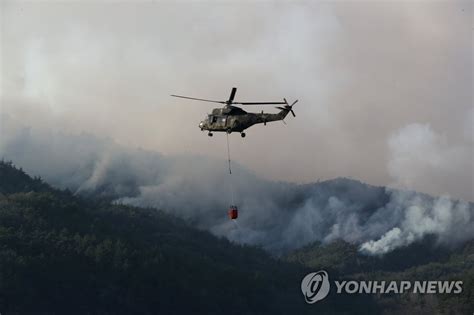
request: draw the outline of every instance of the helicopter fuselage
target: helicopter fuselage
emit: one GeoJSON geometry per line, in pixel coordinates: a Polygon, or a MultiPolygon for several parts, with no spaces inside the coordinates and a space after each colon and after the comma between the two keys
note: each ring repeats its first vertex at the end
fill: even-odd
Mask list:
{"type": "Polygon", "coordinates": [[[235,132],[240,132],[241,136],[245,137],[244,130],[256,124],[263,123],[265,126],[267,122],[282,120],[290,113],[295,117],[295,114],[292,108],[298,101],[297,99],[290,105],[284,97],[283,102],[238,102],[234,101],[237,88],[233,86],[228,101],[219,101],[192,97],[180,95],[172,95],[170,96],[191,100],[215,103],[224,104],[224,107],[213,109],[212,113],[199,123],[199,127],[201,131],[208,130],[208,135],[211,136],[213,131],[230,133],[235,132]],[[237,106],[232,106],[236,104],[245,106],[250,105],[281,105],[276,107],[280,112],[274,114],[261,112],[262,113],[249,113],[237,106]]]}
{"type": "Polygon", "coordinates": [[[225,132],[229,133],[234,132],[238,132],[242,133],[246,129],[256,124],[282,120],[286,117],[289,112],[289,109],[283,109],[278,113],[273,114],[269,113],[249,113],[238,107],[229,105],[222,108],[215,108],[204,120],[200,122],[199,127],[202,131],[207,130],[210,132],[225,132]]]}

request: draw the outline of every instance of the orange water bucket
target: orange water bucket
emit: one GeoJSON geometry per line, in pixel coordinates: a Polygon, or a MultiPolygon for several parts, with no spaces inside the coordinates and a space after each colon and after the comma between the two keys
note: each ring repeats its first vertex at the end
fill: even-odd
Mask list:
{"type": "Polygon", "coordinates": [[[238,210],[236,206],[230,206],[229,210],[228,211],[228,215],[231,220],[237,219],[238,217],[238,210]]]}

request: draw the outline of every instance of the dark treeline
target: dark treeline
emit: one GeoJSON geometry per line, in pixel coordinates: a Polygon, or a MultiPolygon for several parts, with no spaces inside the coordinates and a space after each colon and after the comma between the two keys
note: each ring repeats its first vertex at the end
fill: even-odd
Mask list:
{"type": "MultiPolygon", "coordinates": [[[[1,314],[44,313],[99,313],[104,314],[127,313],[154,314],[158,313],[253,314],[270,313],[274,314],[307,313],[315,309],[306,305],[300,291],[300,280],[309,271],[305,267],[275,259],[264,251],[254,247],[236,245],[223,238],[217,238],[209,233],[192,228],[179,219],[154,209],[144,209],[110,204],[100,200],[86,199],[74,196],[70,192],[55,190],[37,178],[33,179],[10,163],[0,162],[0,310],[1,314]]],[[[343,304],[330,300],[318,309],[329,312],[335,308],[343,312],[361,301],[342,299],[343,304]]],[[[363,309],[372,308],[369,302],[363,309]]]]}
{"type": "Polygon", "coordinates": [[[31,178],[11,163],[1,161],[0,166],[0,314],[42,313],[47,314],[138,314],[264,314],[302,314],[311,313],[328,314],[411,313],[406,312],[460,314],[473,309],[473,284],[474,246],[472,242],[452,250],[438,250],[431,238],[396,251],[380,258],[361,255],[355,245],[339,241],[326,245],[317,243],[307,246],[279,259],[256,247],[238,245],[190,226],[182,220],[158,210],[110,204],[107,200],[90,197],[77,197],[69,192],[53,189],[39,178],[31,178]],[[331,293],[325,300],[313,305],[306,304],[300,291],[300,281],[309,271],[328,269],[332,280],[339,278],[350,279],[460,279],[465,281],[463,294],[428,297],[357,295],[338,295],[331,293]]]}
{"type": "Polygon", "coordinates": [[[435,237],[428,236],[421,241],[393,251],[382,256],[368,256],[360,253],[358,246],[342,241],[336,241],[325,245],[317,242],[299,249],[286,256],[287,261],[300,263],[314,270],[325,269],[332,275],[345,280],[358,280],[401,281],[405,280],[418,281],[459,281],[463,281],[463,292],[459,294],[390,294],[377,296],[375,303],[388,314],[468,314],[474,307],[474,240],[469,241],[462,245],[451,249],[438,246],[435,237]]]}

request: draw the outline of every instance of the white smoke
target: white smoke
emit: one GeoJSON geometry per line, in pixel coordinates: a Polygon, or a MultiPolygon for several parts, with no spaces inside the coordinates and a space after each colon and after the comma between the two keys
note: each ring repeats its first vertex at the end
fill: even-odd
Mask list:
{"type": "MultiPolygon", "coordinates": [[[[435,132],[429,124],[414,123],[405,126],[392,133],[388,140],[388,146],[390,157],[388,164],[389,173],[394,180],[393,187],[416,187],[431,191],[437,191],[441,194],[446,193],[439,190],[440,182],[451,184],[452,175],[456,174],[456,184],[462,183],[472,191],[473,190],[472,147],[467,136],[467,141],[454,145],[449,143],[447,135],[442,135],[435,132]]],[[[434,199],[400,190],[394,190],[391,195],[391,203],[395,206],[403,209],[393,227],[380,236],[364,243],[360,247],[361,251],[370,254],[380,255],[422,239],[428,235],[436,235],[439,243],[450,244],[474,238],[474,214],[471,206],[466,202],[453,200],[447,195],[434,199]]]]}
{"type": "Polygon", "coordinates": [[[393,191],[392,196],[404,209],[402,216],[396,226],[385,233],[377,240],[371,240],[364,243],[360,246],[360,250],[365,253],[378,255],[387,253],[399,247],[405,246],[422,239],[428,235],[435,235],[439,243],[451,245],[474,238],[474,212],[472,206],[465,202],[461,201],[453,201],[447,196],[443,196],[437,199],[433,199],[415,195],[401,191],[393,191]]]}
{"type": "MultiPolygon", "coordinates": [[[[472,147],[469,143],[470,137],[466,137],[467,141],[454,145],[449,142],[447,136],[438,134],[427,124],[414,123],[401,128],[390,135],[388,142],[390,157],[388,166],[390,174],[394,180],[393,187],[417,187],[417,183],[424,183],[424,189],[433,191],[440,187],[439,182],[446,182],[452,180],[451,175],[456,174],[456,180],[465,183],[472,192],[473,168],[472,147]]],[[[470,205],[463,201],[454,201],[447,195],[433,199],[399,190],[394,190],[391,195],[392,203],[397,207],[401,206],[403,210],[394,227],[375,240],[371,240],[364,243],[360,246],[361,251],[371,254],[384,254],[396,248],[410,244],[428,235],[436,235],[440,243],[453,243],[466,240],[474,237],[474,214],[470,205]]],[[[467,121],[473,118],[468,117],[467,121]]],[[[438,193],[446,193],[442,191],[438,193]]]]}
{"type": "Polygon", "coordinates": [[[370,254],[383,254],[421,239],[429,235],[434,235],[440,245],[451,246],[474,237],[474,206],[465,202],[452,200],[448,197],[434,198],[419,193],[369,186],[354,180],[340,179],[313,184],[301,185],[263,180],[237,163],[233,163],[233,175],[228,177],[226,159],[212,159],[200,156],[166,156],[153,152],[123,147],[108,139],[98,139],[90,135],[68,135],[29,128],[22,129],[5,119],[8,136],[0,144],[0,157],[12,160],[32,175],[39,175],[49,182],[61,188],[68,188],[77,193],[92,193],[115,197],[115,202],[144,207],[154,207],[185,219],[192,225],[239,243],[258,245],[276,254],[280,254],[316,241],[327,243],[340,239],[356,244],[361,244],[361,251],[370,254]],[[230,221],[225,214],[231,202],[231,184],[234,190],[235,202],[239,208],[239,218],[237,222],[230,221]]]}
{"type": "Polygon", "coordinates": [[[77,193],[96,193],[117,198],[116,202],[159,208],[181,217],[202,228],[240,243],[258,244],[277,253],[316,241],[329,242],[340,239],[363,245],[366,253],[382,254],[434,233],[441,245],[472,238],[472,205],[443,197],[435,200],[422,195],[367,186],[354,181],[337,180],[314,185],[300,185],[267,181],[259,177],[310,182],[320,177],[353,176],[374,183],[390,183],[395,187],[473,199],[472,16],[472,4],[465,2],[386,2],[375,7],[372,2],[350,3],[210,3],[133,2],[115,3],[89,2],[66,5],[50,2],[2,2],[0,102],[0,157],[10,159],[33,175],[41,175],[49,182],[77,193]],[[258,176],[236,164],[233,182],[236,202],[240,209],[238,225],[225,218],[231,198],[224,151],[223,137],[208,138],[197,133],[196,122],[210,107],[191,106],[169,98],[172,93],[223,99],[231,86],[239,86],[239,100],[298,98],[297,118],[285,129],[282,125],[254,126],[245,141],[235,141],[234,156],[246,166],[259,171],[258,176]],[[121,146],[113,142],[149,148],[169,155],[121,146]],[[113,140],[80,133],[84,130],[113,140]]]}
{"type": "MultiPolygon", "coordinates": [[[[467,136],[467,141],[454,145],[449,143],[446,135],[437,134],[429,124],[414,123],[405,126],[391,134],[388,140],[388,145],[390,156],[388,167],[390,174],[394,180],[393,187],[416,187],[422,183],[424,188],[432,191],[439,187],[438,183],[451,180],[450,175],[456,174],[456,180],[473,190],[472,147],[468,141],[473,139],[467,136]]],[[[423,238],[427,235],[436,235],[439,243],[449,243],[471,239],[474,235],[473,215],[472,208],[467,202],[452,200],[447,194],[437,199],[432,199],[402,191],[393,191],[392,196],[396,205],[401,205],[404,209],[398,223],[379,238],[363,243],[360,248],[362,252],[373,254],[384,254],[398,247],[405,246],[423,238]]]]}
{"type": "MultiPolygon", "coordinates": [[[[110,137],[119,143],[169,154],[189,154],[222,157],[223,150],[213,148],[223,143],[223,137],[207,138],[198,132],[197,124],[202,117],[213,108],[212,104],[187,102],[172,98],[169,94],[182,94],[206,98],[225,99],[233,85],[238,87],[238,101],[300,99],[295,109],[297,118],[287,118],[288,128],[279,123],[251,127],[245,141],[235,141],[234,157],[245,166],[268,178],[279,180],[305,182],[342,176],[348,176],[385,186],[391,179],[386,167],[391,154],[387,152],[386,140],[393,131],[412,122],[422,122],[435,131],[429,163],[412,159],[408,164],[399,159],[393,160],[392,170],[408,188],[437,195],[447,192],[456,198],[472,199],[472,181],[463,170],[472,165],[472,155],[462,142],[466,139],[472,149],[472,117],[472,92],[472,4],[464,1],[385,1],[377,6],[372,1],[344,2],[302,1],[227,2],[199,1],[194,3],[163,1],[79,1],[66,5],[56,1],[2,1],[1,8],[0,138],[10,136],[2,128],[4,114],[15,117],[31,128],[40,126],[75,134],[85,131],[103,137],[110,137]],[[451,147],[439,160],[437,152],[445,150],[445,139],[451,147]]],[[[251,111],[274,111],[272,107],[252,107],[251,111]]],[[[398,147],[399,156],[404,157],[405,150],[398,147]]],[[[94,179],[84,185],[95,186],[94,179]]]]}
{"type": "MultiPolygon", "coordinates": [[[[472,141],[474,134],[468,137],[467,132],[465,140],[455,143],[450,142],[447,135],[436,133],[429,124],[413,123],[398,129],[389,136],[388,145],[389,157],[388,166],[389,174],[395,182],[390,186],[401,187],[411,187],[417,190],[435,192],[440,195],[448,193],[440,187],[448,187],[464,183],[464,191],[469,191],[472,199],[474,195],[474,161],[472,141]]],[[[472,126],[468,125],[470,120],[468,115],[466,123],[460,122],[460,126],[472,130],[472,126]]]]}

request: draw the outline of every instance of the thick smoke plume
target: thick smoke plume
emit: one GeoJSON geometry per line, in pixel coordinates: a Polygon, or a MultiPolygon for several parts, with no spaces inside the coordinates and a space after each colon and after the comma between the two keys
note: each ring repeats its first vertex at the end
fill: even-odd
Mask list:
{"type": "MultiPolygon", "coordinates": [[[[175,214],[197,226],[240,243],[258,244],[277,254],[315,241],[329,242],[338,238],[361,245],[363,253],[382,254],[433,234],[440,244],[453,244],[473,237],[473,205],[447,197],[433,198],[408,191],[380,188],[345,179],[302,185],[288,182],[306,183],[343,176],[357,178],[369,183],[474,201],[472,77],[472,1],[427,2],[243,2],[106,2],[0,1],[0,158],[10,159],[34,175],[39,175],[58,187],[71,189],[78,194],[97,194],[114,198],[115,202],[156,207],[175,214]],[[252,127],[244,140],[232,136],[234,167],[233,183],[240,216],[237,225],[225,218],[230,201],[230,184],[226,166],[224,137],[209,138],[199,132],[197,123],[214,104],[187,103],[169,96],[173,93],[213,99],[227,99],[231,86],[238,86],[238,101],[297,99],[296,118],[288,117],[288,127],[278,123],[252,127]]],[[[271,111],[276,109],[256,107],[248,111],[271,111]]]]}
{"type": "MultiPolygon", "coordinates": [[[[308,183],[315,180],[346,176],[381,185],[390,184],[435,195],[447,194],[473,202],[472,68],[472,1],[326,1],[263,1],[258,3],[234,1],[198,1],[194,2],[148,1],[75,1],[69,4],[58,1],[0,1],[0,138],[8,136],[2,128],[3,116],[8,114],[30,127],[45,127],[77,135],[84,131],[102,137],[109,137],[121,144],[140,147],[170,155],[201,155],[219,159],[223,157],[223,137],[208,138],[199,132],[198,123],[216,105],[171,98],[170,93],[213,99],[227,99],[232,86],[238,87],[236,101],[300,100],[295,107],[297,118],[287,117],[287,128],[281,122],[249,128],[245,141],[233,141],[233,156],[247,168],[268,179],[308,183]],[[429,142],[407,143],[413,131],[429,142]],[[406,127],[413,124],[429,126],[429,130],[406,127]],[[394,137],[393,145],[387,146],[389,137],[394,137]],[[430,155],[420,154],[419,145],[430,155]]],[[[255,106],[246,110],[272,112],[275,108],[255,106]]]]}
{"type": "Polygon", "coordinates": [[[391,192],[391,201],[384,207],[390,210],[398,213],[394,227],[389,230],[376,240],[371,240],[364,243],[360,246],[362,251],[370,254],[383,254],[391,251],[399,247],[408,245],[428,235],[435,235],[440,243],[451,245],[470,239],[474,238],[474,213],[472,204],[459,201],[454,201],[446,196],[434,199],[429,197],[413,193],[398,191],[391,192]]]}
{"type": "Polygon", "coordinates": [[[157,208],[183,218],[195,226],[239,243],[259,245],[277,255],[315,241],[326,243],[339,239],[361,245],[361,251],[370,254],[383,254],[421,239],[428,235],[434,235],[440,244],[452,245],[474,237],[474,207],[466,202],[452,200],[447,196],[435,198],[419,193],[369,186],[357,181],[342,178],[313,184],[302,185],[264,180],[235,162],[232,179],[227,172],[226,159],[212,159],[196,156],[167,156],[149,151],[123,147],[108,139],[98,139],[90,135],[74,135],[55,134],[29,128],[15,128],[11,121],[5,120],[10,127],[8,140],[2,142],[0,149],[1,157],[12,160],[32,174],[42,176],[48,181],[61,188],[68,188],[79,194],[96,194],[114,197],[116,203],[157,208]],[[235,190],[235,199],[240,210],[238,223],[230,221],[225,215],[231,200],[231,184],[235,190]]]}

